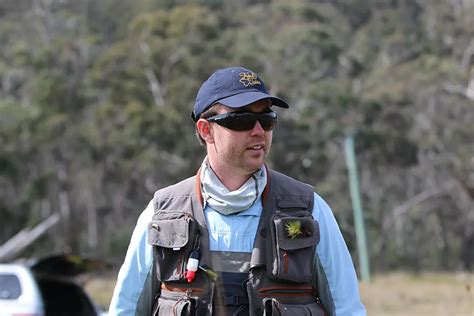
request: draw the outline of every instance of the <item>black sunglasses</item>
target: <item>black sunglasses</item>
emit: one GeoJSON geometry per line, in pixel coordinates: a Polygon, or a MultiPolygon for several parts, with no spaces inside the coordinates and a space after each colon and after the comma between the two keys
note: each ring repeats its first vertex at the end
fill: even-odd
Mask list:
{"type": "Polygon", "coordinates": [[[251,112],[230,112],[213,116],[206,118],[207,121],[216,123],[219,125],[235,131],[244,131],[251,130],[255,125],[257,121],[259,122],[262,127],[265,131],[270,131],[276,126],[277,122],[277,113],[272,111],[270,112],[257,113],[251,112]]]}

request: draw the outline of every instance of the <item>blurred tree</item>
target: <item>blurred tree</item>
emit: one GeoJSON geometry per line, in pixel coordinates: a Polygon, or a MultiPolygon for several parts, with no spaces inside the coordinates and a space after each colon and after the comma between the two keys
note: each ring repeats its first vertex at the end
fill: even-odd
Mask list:
{"type": "Polygon", "coordinates": [[[2,220],[0,242],[6,240],[26,225],[35,224],[54,212],[62,215],[61,225],[34,248],[36,252],[66,250],[93,253],[120,260],[124,255],[129,236],[138,215],[156,189],[193,174],[206,154],[196,140],[190,115],[196,92],[203,80],[217,68],[238,65],[253,69],[262,75],[272,92],[289,101],[292,109],[281,111],[269,162],[270,166],[313,185],[333,208],[351,250],[354,235],[342,141],[347,134],[355,135],[372,264],[376,269],[425,267],[454,269],[472,266],[472,245],[474,221],[473,132],[472,92],[474,53],[474,4],[468,1],[396,1],[382,2],[362,0],[327,2],[277,0],[252,2],[126,0],[122,1],[83,1],[39,0],[0,3],[0,216],[2,220]]]}

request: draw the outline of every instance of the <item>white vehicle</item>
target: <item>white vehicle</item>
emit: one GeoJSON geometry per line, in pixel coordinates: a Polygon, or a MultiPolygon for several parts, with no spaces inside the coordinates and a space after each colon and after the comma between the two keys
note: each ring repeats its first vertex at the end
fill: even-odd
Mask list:
{"type": "Polygon", "coordinates": [[[99,310],[77,282],[72,277],[85,270],[85,262],[74,256],[56,256],[44,259],[33,264],[19,264],[15,263],[5,264],[0,264],[0,316],[95,316],[99,315],[99,310]]]}
{"type": "Polygon", "coordinates": [[[0,264],[0,315],[18,315],[41,316],[45,315],[44,310],[43,301],[35,280],[30,270],[22,266],[14,264],[0,264]]]}

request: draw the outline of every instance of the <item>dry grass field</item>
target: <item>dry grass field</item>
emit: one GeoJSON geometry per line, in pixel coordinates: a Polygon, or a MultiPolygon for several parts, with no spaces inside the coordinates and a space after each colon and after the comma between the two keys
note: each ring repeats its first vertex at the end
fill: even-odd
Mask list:
{"type": "Polygon", "coordinates": [[[424,273],[420,275],[413,275],[405,273],[393,273],[384,275],[376,275],[369,284],[360,283],[361,294],[369,315],[404,316],[474,316],[474,275],[461,273],[424,273]]]}
{"type": "MultiPolygon", "coordinates": [[[[360,283],[362,299],[367,308],[368,315],[382,316],[474,316],[474,274],[458,273],[423,273],[419,275],[414,275],[407,273],[391,273],[383,275],[375,275],[369,284],[360,283]]],[[[86,284],[86,290],[101,306],[108,306],[115,281],[115,274],[111,274],[104,277],[90,277],[86,284]]]]}

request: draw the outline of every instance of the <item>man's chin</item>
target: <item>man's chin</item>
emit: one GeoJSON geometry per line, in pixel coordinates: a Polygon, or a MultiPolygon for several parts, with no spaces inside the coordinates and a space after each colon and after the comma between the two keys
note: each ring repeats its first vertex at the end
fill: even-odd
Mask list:
{"type": "Polygon", "coordinates": [[[262,167],[264,163],[264,159],[260,159],[255,161],[254,161],[246,165],[245,168],[248,172],[250,174],[251,174],[257,171],[262,167]]]}

